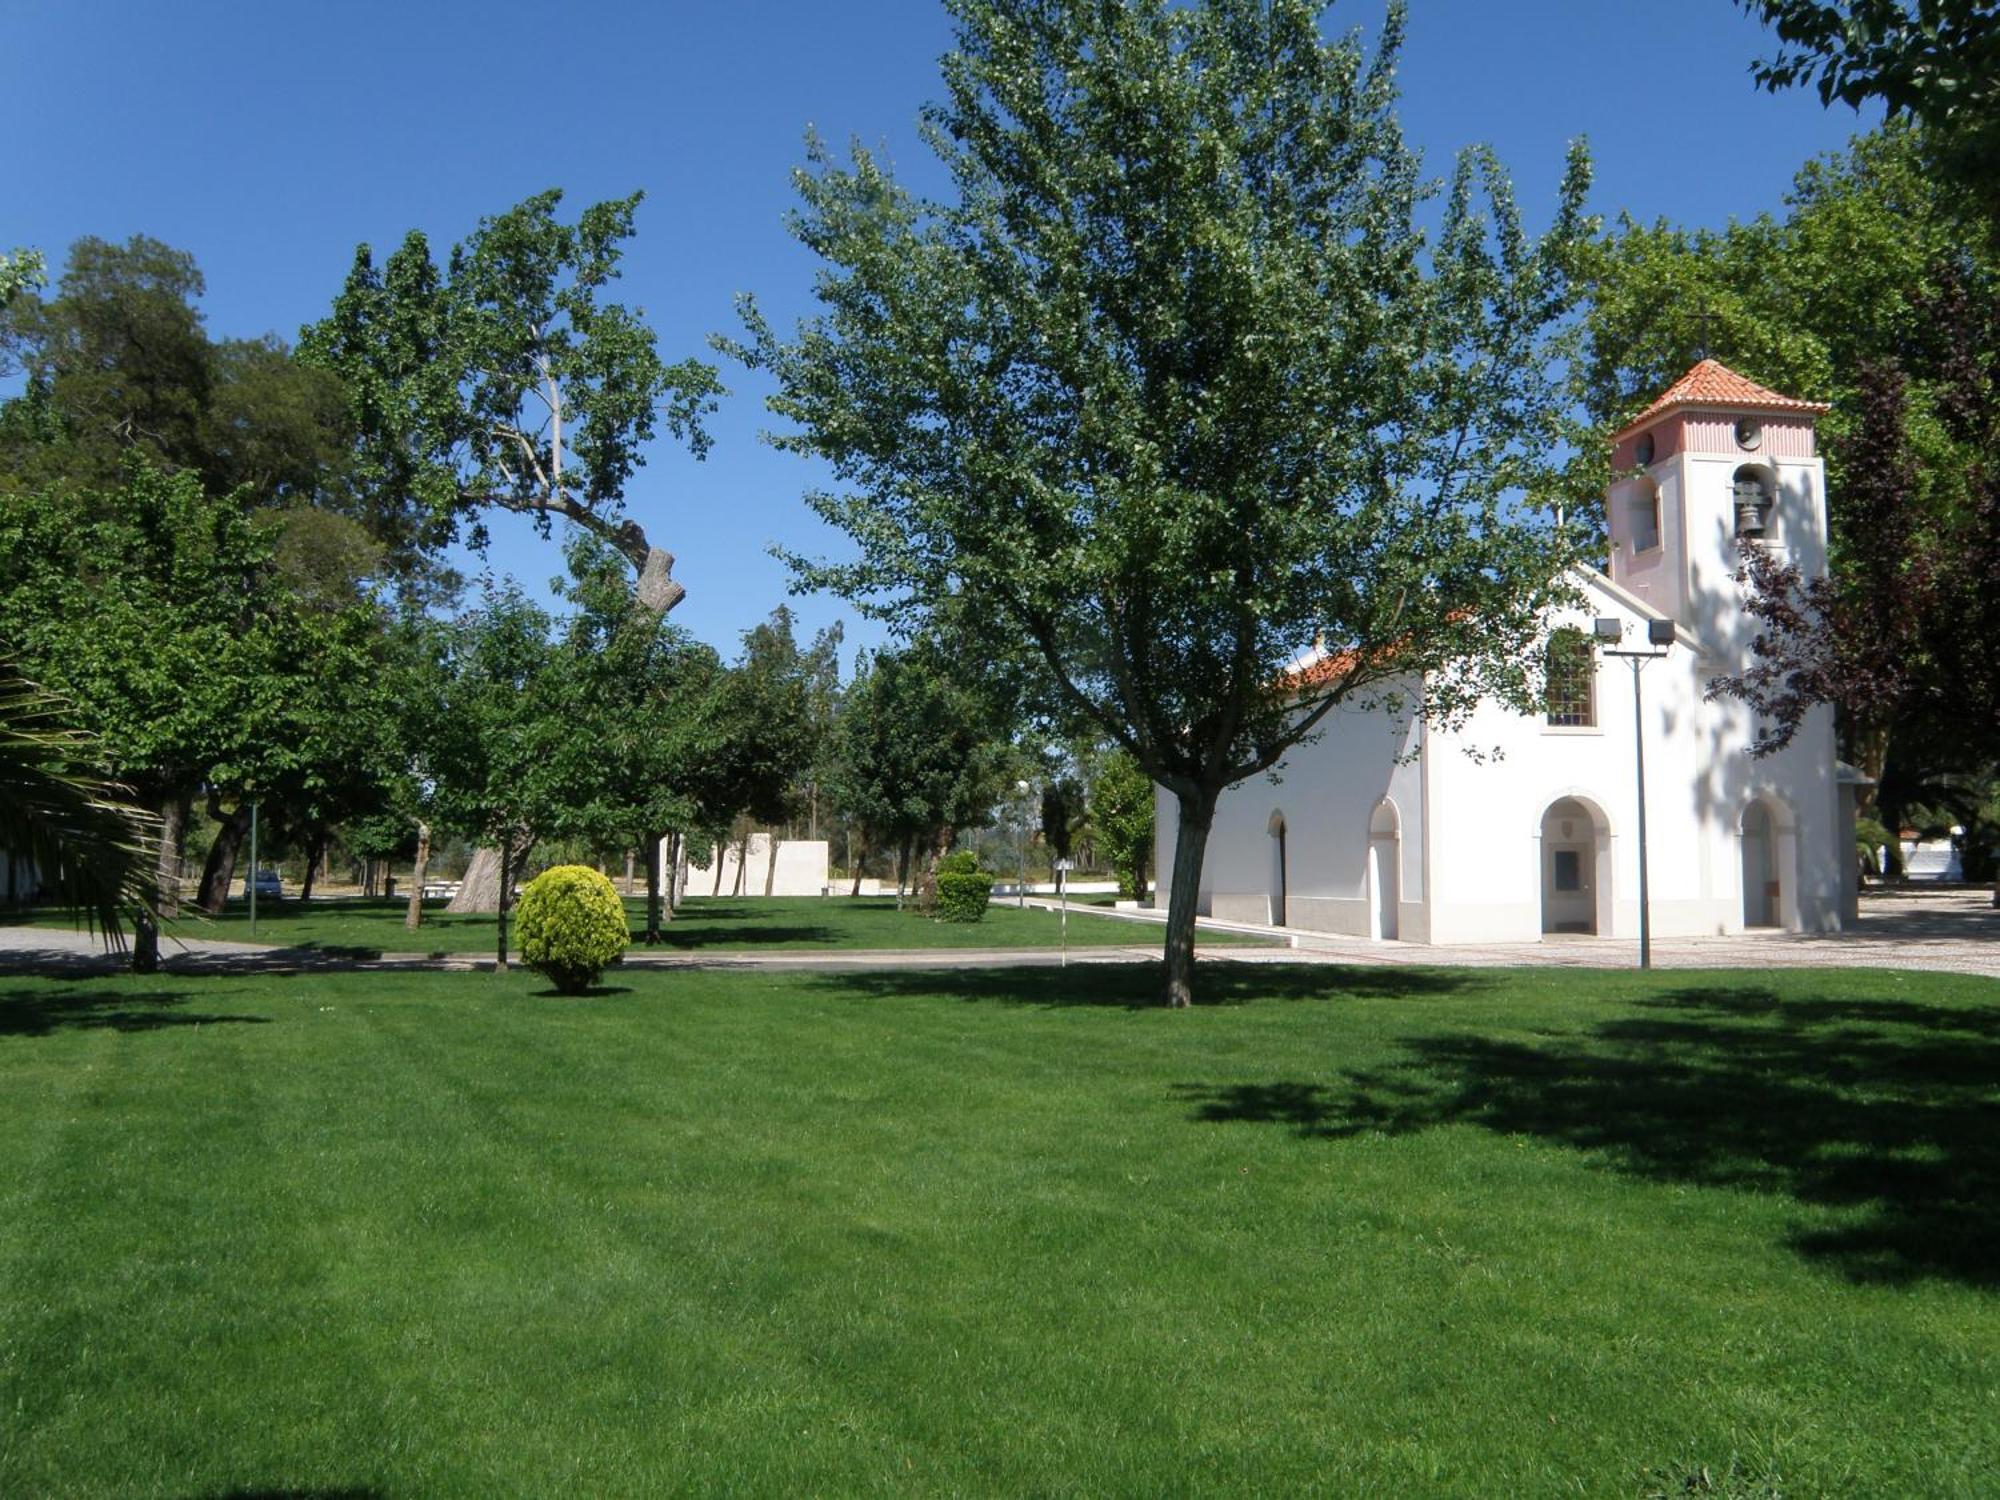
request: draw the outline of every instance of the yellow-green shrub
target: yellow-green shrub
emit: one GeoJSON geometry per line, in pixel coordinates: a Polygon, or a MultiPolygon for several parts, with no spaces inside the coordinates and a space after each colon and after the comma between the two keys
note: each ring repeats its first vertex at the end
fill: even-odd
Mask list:
{"type": "Polygon", "coordinates": [[[516,910],[522,961],[548,979],[560,993],[572,995],[586,992],[605,968],[619,960],[630,937],[624,906],[607,876],[587,867],[565,864],[547,869],[524,887],[516,910]]]}

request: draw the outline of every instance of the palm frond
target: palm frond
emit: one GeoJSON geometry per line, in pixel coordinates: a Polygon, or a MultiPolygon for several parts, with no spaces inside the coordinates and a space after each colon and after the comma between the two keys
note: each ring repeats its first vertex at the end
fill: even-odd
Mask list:
{"type": "Polygon", "coordinates": [[[157,817],[132,803],[128,791],[99,772],[97,739],[69,723],[67,703],[22,678],[13,668],[0,663],[0,848],[33,862],[41,882],[54,901],[83,917],[115,947],[122,947],[125,916],[154,911],[159,837],[157,817]]]}

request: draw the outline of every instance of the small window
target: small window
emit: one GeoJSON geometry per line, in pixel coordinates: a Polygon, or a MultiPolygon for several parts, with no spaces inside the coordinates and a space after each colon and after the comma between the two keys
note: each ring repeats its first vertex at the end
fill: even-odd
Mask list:
{"type": "Polygon", "coordinates": [[[1565,629],[1554,632],[1548,644],[1546,659],[1547,723],[1555,727],[1594,727],[1594,658],[1588,639],[1577,629],[1565,629]]]}
{"type": "Polygon", "coordinates": [[[1559,849],[1553,852],[1553,884],[1556,892],[1578,892],[1582,889],[1580,851],[1573,849],[1559,849]]]}
{"type": "Polygon", "coordinates": [[[1630,500],[1631,528],[1631,548],[1634,553],[1650,551],[1660,547],[1660,497],[1657,487],[1645,483],[1637,489],[1630,500]]]}

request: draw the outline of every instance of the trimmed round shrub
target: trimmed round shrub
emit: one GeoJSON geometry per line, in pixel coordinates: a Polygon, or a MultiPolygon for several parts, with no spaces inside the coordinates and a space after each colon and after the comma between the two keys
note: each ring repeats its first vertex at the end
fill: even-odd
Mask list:
{"type": "Polygon", "coordinates": [[[981,921],[986,913],[993,884],[993,875],[978,868],[976,857],[969,852],[961,851],[947,856],[939,862],[936,884],[936,919],[943,921],[968,923],[981,921]]]}
{"type": "Polygon", "coordinates": [[[516,911],[522,962],[547,978],[562,995],[585,993],[607,967],[619,961],[629,940],[629,928],[623,904],[607,876],[585,866],[565,865],[548,868],[523,888],[516,911]]]}

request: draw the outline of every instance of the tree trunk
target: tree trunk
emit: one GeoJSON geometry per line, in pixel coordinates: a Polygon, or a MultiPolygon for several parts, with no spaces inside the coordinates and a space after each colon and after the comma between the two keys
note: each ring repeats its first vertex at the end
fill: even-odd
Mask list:
{"type": "Polygon", "coordinates": [[[625,853],[625,873],[623,894],[629,897],[633,894],[635,883],[635,852],[628,849],[625,853]]]}
{"type": "Polygon", "coordinates": [[[431,842],[431,828],[427,821],[418,820],[416,851],[411,886],[405,918],[405,929],[412,931],[420,929],[423,917],[423,895],[431,842]]]}
{"type": "Polygon", "coordinates": [[[309,835],[308,854],[304,877],[300,890],[301,902],[310,901],[317,877],[323,864],[327,837],[324,828],[316,826],[309,835]]]}
{"type": "MultiPolygon", "coordinates": [[[[162,826],[157,869],[157,904],[159,916],[167,921],[179,917],[181,903],[181,866],[184,852],[186,827],[192,800],[189,795],[176,795],[168,798],[162,810],[162,826]]],[[[157,960],[157,929],[155,929],[155,960],[157,960]]]]}
{"type": "Polygon", "coordinates": [[[906,837],[902,842],[898,854],[897,877],[897,911],[903,909],[913,850],[913,838],[906,837]]]}
{"type": "Polygon", "coordinates": [[[715,868],[711,896],[716,898],[720,893],[722,873],[724,844],[719,838],[712,842],[712,856],[715,868]]]}
{"type": "Polygon", "coordinates": [[[157,972],[159,967],[159,929],[151,915],[142,911],[136,916],[134,942],[132,957],[132,971],[137,974],[152,974],[157,972]]]}
{"type": "Polygon", "coordinates": [[[652,835],[647,838],[646,853],[647,892],[646,897],[646,915],[643,941],[649,945],[657,945],[661,940],[661,844],[664,836],[652,835]]]}
{"type": "Polygon", "coordinates": [[[851,835],[849,856],[852,867],[852,883],[850,891],[850,898],[859,897],[863,870],[868,850],[865,836],[861,843],[861,855],[858,860],[853,857],[851,835]]]}
{"type": "Polygon", "coordinates": [[[217,833],[206,860],[197,896],[197,905],[211,916],[220,914],[224,910],[240,850],[249,828],[250,812],[246,805],[221,818],[217,833]]]}
{"type": "Polygon", "coordinates": [[[1175,1009],[1193,1004],[1196,910],[1202,867],[1218,793],[1203,791],[1180,797],[1174,864],[1170,884],[1165,953],[1166,979],[1165,1004],[1175,1009]]]}
{"type": "Polygon", "coordinates": [[[667,851],[665,857],[665,896],[663,906],[662,920],[670,924],[679,903],[681,872],[685,849],[684,835],[677,829],[668,834],[667,851]]]}
{"type": "Polygon", "coordinates": [[[769,845],[764,895],[768,899],[774,894],[775,880],[775,871],[778,858],[779,838],[776,828],[769,831],[769,845]]]}
{"type": "Polygon", "coordinates": [[[938,868],[943,857],[950,852],[956,836],[955,825],[946,825],[937,835],[930,850],[921,886],[917,896],[917,904],[920,910],[930,911],[935,909],[938,868]]]}
{"type": "Polygon", "coordinates": [[[746,883],[747,858],[751,835],[746,829],[738,845],[738,866],[732,891],[733,896],[740,897],[744,894],[746,883]]]}
{"type": "MultiPolygon", "coordinates": [[[[475,849],[457,895],[453,897],[446,909],[449,913],[494,913],[500,908],[500,852],[497,848],[481,845],[475,849]]],[[[532,849],[535,841],[533,834],[527,834],[509,854],[510,868],[518,868],[532,849]]]]}
{"type": "Polygon", "coordinates": [[[496,912],[497,916],[497,970],[503,972],[508,969],[508,930],[509,900],[513,869],[511,839],[503,839],[497,852],[499,865],[496,912]]]}

